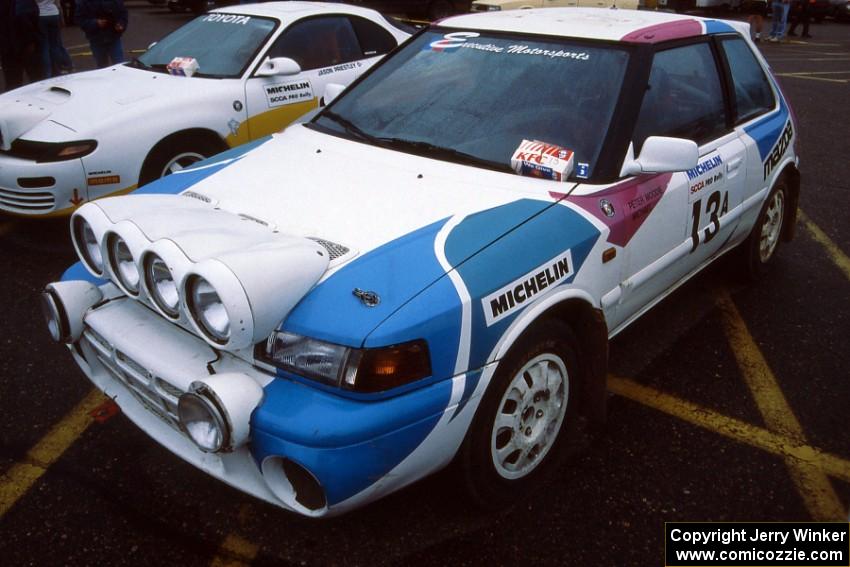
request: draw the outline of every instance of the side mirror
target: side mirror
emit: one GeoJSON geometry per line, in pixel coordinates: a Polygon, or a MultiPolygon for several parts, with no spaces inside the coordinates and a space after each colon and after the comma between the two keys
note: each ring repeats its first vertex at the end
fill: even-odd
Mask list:
{"type": "Polygon", "coordinates": [[[324,104],[327,105],[331,103],[335,99],[345,90],[346,86],[336,83],[328,83],[325,88],[324,97],[324,104]]]}
{"type": "Polygon", "coordinates": [[[299,74],[302,71],[300,65],[293,59],[286,57],[276,57],[274,58],[267,58],[260,66],[254,76],[266,77],[279,76],[287,76],[299,74]]]}
{"type": "Polygon", "coordinates": [[[631,175],[641,173],[659,173],[684,171],[696,167],[699,157],[698,145],[693,141],[679,138],[652,136],[645,140],[640,154],[637,158],[625,164],[622,171],[622,175],[631,175]]]}

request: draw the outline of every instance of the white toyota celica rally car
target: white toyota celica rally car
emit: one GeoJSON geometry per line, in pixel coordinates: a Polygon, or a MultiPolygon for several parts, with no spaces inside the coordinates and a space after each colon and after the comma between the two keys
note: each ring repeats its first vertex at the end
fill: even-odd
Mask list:
{"type": "Polygon", "coordinates": [[[66,214],[85,201],[126,192],[224,150],[276,132],[318,105],[328,82],[347,85],[410,35],[373,10],[333,3],[280,2],[227,8],[196,18],[152,46],[145,54],[124,65],[38,82],[0,96],[0,211],[29,215],[66,214]],[[177,57],[194,58],[197,68],[192,76],[172,76],[166,67],[177,57]]]}
{"type": "Polygon", "coordinates": [[[82,261],[46,289],[44,304],[52,336],[68,345],[78,365],[145,431],[176,454],[236,488],[309,516],[335,515],[380,497],[459,459],[473,495],[490,504],[511,500],[559,463],[577,414],[600,421],[605,415],[607,340],[719,255],[738,246],[743,270],[756,274],[765,268],[781,238],[791,237],[799,186],[795,124],[786,100],[742,24],[660,13],[569,8],[463,15],[447,19],[419,34],[365,75],[311,121],[152,183],[131,196],[104,199],[81,207],[71,219],[73,239],[82,261]]]}

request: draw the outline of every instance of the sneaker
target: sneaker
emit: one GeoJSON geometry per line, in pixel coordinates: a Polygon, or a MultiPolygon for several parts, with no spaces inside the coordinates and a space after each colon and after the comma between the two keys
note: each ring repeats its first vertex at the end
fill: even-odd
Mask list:
{"type": "Polygon", "coordinates": [[[770,42],[777,42],[779,41],[777,37],[773,36],[772,35],[769,39],[770,42]]]}

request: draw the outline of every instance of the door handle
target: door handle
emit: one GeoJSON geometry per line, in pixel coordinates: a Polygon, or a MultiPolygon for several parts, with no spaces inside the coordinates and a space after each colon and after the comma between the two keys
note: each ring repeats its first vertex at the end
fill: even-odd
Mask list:
{"type": "Polygon", "coordinates": [[[742,158],[738,157],[731,160],[727,162],[726,171],[731,172],[736,171],[740,166],[742,162],[742,158]]]}

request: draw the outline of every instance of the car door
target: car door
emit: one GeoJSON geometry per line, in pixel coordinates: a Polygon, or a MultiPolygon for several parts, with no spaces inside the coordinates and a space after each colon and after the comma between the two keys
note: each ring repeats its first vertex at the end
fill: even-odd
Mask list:
{"type": "Polygon", "coordinates": [[[288,57],[296,61],[301,67],[301,74],[288,76],[259,77],[254,75],[246,81],[245,89],[248,115],[249,135],[254,139],[279,131],[300,116],[318,106],[328,82],[348,84],[355,79],[358,64],[362,65],[363,54],[353,27],[347,16],[334,14],[303,19],[289,25],[278,37],[266,53],[268,57],[288,57]]]}
{"type": "Polygon", "coordinates": [[[627,206],[634,208],[633,214],[647,217],[626,248],[624,279],[619,288],[619,299],[614,316],[615,322],[624,322],[637,315],[676,286],[683,278],[719,252],[734,232],[742,199],[746,174],[746,148],[732,125],[729,103],[725,96],[717,53],[709,38],[657,51],[654,56],[649,81],[632,138],[634,153],[638,155],[645,139],[650,136],[667,136],[694,140],[699,146],[698,166],[688,171],[647,176],[647,194],[639,194],[627,206]]]}
{"type": "Polygon", "coordinates": [[[736,34],[719,38],[720,49],[728,64],[736,129],[746,148],[747,158],[746,180],[743,197],[744,205],[750,204],[742,214],[736,239],[743,239],[759,213],[762,201],[756,198],[760,192],[767,189],[771,181],[771,155],[774,149],[787,142],[794,133],[789,110],[779,105],[770,81],[746,41],[736,34]],[[770,119],[764,119],[768,113],[774,113],[770,119]]]}

